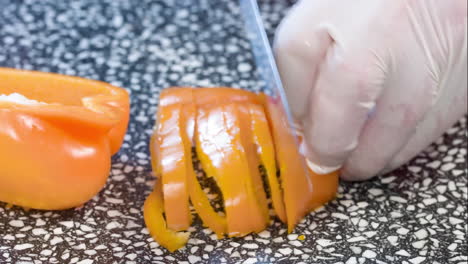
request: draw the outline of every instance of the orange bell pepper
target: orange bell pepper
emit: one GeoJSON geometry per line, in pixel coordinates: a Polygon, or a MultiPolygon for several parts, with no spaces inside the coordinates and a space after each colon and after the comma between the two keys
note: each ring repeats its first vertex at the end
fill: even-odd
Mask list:
{"type": "Polygon", "coordinates": [[[55,74],[0,68],[0,95],[20,94],[28,98],[42,103],[27,104],[20,102],[0,100],[0,201],[29,208],[53,210],[72,208],[83,204],[99,192],[104,185],[110,170],[111,155],[118,151],[123,141],[129,118],[129,96],[126,91],[102,82],[55,74]]]}
{"type": "Polygon", "coordinates": [[[164,209],[162,194],[162,188],[161,181],[158,180],[156,184],[155,188],[151,194],[149,195],[144,204],[144,220],[150,234],[159,244],[167,249],[171,252],[173,252],[182,247],[187,243],[189,236],[189,232],[175,232],[167,228],[165,220],[163,215],[164,209]]]}
{"type": "MultiPolygon", "coordinates": [[[[337,190],[338,174],[318,175],[309,170],[297,147],[293,132],[289,130],[285,116],[277,102],[263,94],[259,95],[245,91],[221,87],[219,88],[169,88],[161,93],[158,114],[158,126],[152,138],[151,147],[154,171],[161,177],[160,184],[173,180],[185,186],[187,191],[182,192],[169,188],[161,192],[165,204],[159,207],[166,208],[167,227],[153,224],[148,226],[155,239],[163,245],[171,246],[171,250],[177,247],[168,245],[168,239],[175,239],[178,248],[183,241],[174,231],[181,229],[171,225],[171,211],[179,211],[178,216],[185,216],[189,197],[204,224],[213,230],[220,239],[225,233],[230,237],[241,236],[254,232],[262,231],[269,223],[268,203],[263,183],[258,165],[263,165],[272,200],[272,205],[280,220],[286,223],[290,233],[301,218],[313,209],[333,198],[337,190]],[[191,158],[193,145],[207,177],[213,177],[220,190],[224,203],[225,216],[220,215],[214,210],[199,183],[193,167],[191,158]],[[165,170],[163,166],[169,166],[172,170],[165,170]]],[[[163,223],[164,219],[160,211],[161,218],[153,221],[163,223]]],[[[145,211],[152,209],[145,206],[145,211]]]]}

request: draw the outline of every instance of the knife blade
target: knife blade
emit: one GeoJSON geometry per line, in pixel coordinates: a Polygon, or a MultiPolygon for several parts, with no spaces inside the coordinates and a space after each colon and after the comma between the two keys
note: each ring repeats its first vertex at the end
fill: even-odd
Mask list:
{"type": "MultiPolygon", "coordinates": [[[[240,6],[240,11],[244,21],[245,29],[248,38],[251,44],[255,62],[257,68],[266,88],[266,93],[271,93],[268,95],[278,102],[278,106],[281,107],[287,118],[288,124],[290,131],[295,131],[295,126],[293,120],[292,113],[289,106],[285,92],[275,60],[271,46],[266,33],[256,0],[239,0],[240,6]]],[[[299,145],[299,142],[296,133],[292,133],[295,137],[296,144],[299,145]]]]}

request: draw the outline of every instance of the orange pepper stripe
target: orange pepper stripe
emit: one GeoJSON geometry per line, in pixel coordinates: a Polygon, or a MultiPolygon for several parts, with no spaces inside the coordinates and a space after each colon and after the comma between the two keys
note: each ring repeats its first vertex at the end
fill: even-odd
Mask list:
{"type": "Polygon", "coordinates": [[[155,187],[154,191],[148,196],[144,204],[143,210],[144,214],[144,220],[150,234],[159,244],[167,249],[171,252],[173,252],[182,247],[187,243],[189,237],[189,233],[183,232],[178,233],[171,230],[167,228],[165,219],[163,215],[164,211],[162,188],[161,181],[158,180],[155,187]]]}
{"type": "Polygon", "coordinates": [[[250,170],[247,157],[241,141],[239,118],[233,105],[224,105],[207,108],[199,108],[197,120],[197,133],[196,137],[198,150],[201,154],[201,161],[204,168],[209,167],[222,192],[225,204],[225,209],[227,218],[228,236],[241,236],[250,233],[254,230],[260,230],[265,227],[264,219],[258,208],[250,177],[250,170]]]}
{"type": "Polygon", "coordinates": [[[276,156],[279,167],[280,175],[282,182],[284,194],[284,202],[286,209],[288,232],[292,232],[295,226],[304,215],[308,213],[312,197],[313,187],[306,168],[304,157],[300,155],[294,137],[289,128],[285,114],[281,110],[281,108],[270,99],[264,95],[263,98],[268,114],[269,122],[272,128],[275,145],[276,156]]]}
{"type": "Polygon", "coordinates": [[[257,152],[264,167],[267,175],[268,183],[270,190],[273,207],[277,216],[278,216],[283,223],[287,222],[284,204],[283,201],[283,194],[278,181],[276,174],[277,171],[275,157],[275,150],[268,122],[263,107],[258,105],[248,105],[250,113],[254,141],[257,147],[257,152]]]}
{"type": "MultiPolygon", "coordinates": [[[[268,225],[269,219],[268,201],[267,200],[266,195],[260,173],[259,168],[260,161],[258,155],[255,145],[252,128],[252,122],[249,110],[249,107],[244,104],[238,104],[233,105],[237,110],[240,127],[242,147],[244,148],[248,160],[248,164],[250,171],[250,176],[253,186],[253,191],[256,198],[258,210],[263,215],[264,219],[265,225],[268,225]]],[[[263,230],[263,229],[259,230],[254,230],[255,232],[259,232],[263,230]]]]}
{"type": "Polygon", "coordinates": [[[185,132],[184,119],[182,118],[181,105],[177,104],[160,108],[157,119],[161,121],[157,127],[157,140],[159,147],[158,151],[160,156],[159,166],[164,197],[164,205],[168,227],[175,231],[187,230],[191,223],[191,216],[189,206],[187,185],[188,163],[192,164],[190,152],[186,154],[183,139],[185,132]]]}
{"type": "MultiPolygon", "coordinates": [[[[226,219],[214,211],[207,196],[202,189],[197,179],[192,162],[186,162],[187,170],[187,181],[190,198],[194,207],[204,224],[214,231],[220,239],[227,231],[226,219]]],[[[187,104],[182,107],[182,126],[192,123],[195,123],[196,113],[196,108],[194,104],[187,104]]],[[[189,130],[182,127],[182,130],[187,132],[182,134],[182,138],[185,156],[191,158],[191,145],[190,135],[194,133],[192,126],[189,130]]]]}

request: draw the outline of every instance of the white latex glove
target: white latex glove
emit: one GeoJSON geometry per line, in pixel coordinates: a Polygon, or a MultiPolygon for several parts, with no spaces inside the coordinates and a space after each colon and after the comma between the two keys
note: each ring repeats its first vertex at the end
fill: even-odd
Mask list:
{"type": "Polygon", "coordinates": [[[293,8],[278,29],[275,42],[275,52],[281,75],[296,120],[303,131],[307,144],[307,155],[311,168],[321,173],[342,167],[342,178],[349,180],[363,180],[398,167],[419,153],[464,115],[467,110],[467,0],[302,0],[293,8]]]}

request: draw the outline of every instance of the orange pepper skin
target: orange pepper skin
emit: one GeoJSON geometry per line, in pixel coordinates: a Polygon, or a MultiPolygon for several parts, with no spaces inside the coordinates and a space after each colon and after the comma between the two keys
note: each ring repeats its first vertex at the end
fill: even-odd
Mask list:
{"type": "Polygon", "coordinates": [[[261,102],[255,93],[243,90],[224,87],[218,87],[214,88],[198,88],[194,90],[195,103],[199,106],[215,105],[224,104],[231,102],[231,103],[238,102],[236,103],[245,102],[259,104],[261,104],[261,102]]]}
{"type": "Polygon", "coordinates": [[[159,107],[163,107],[176,104],[192,104],[194,99],[194,90],[193,88],[181,87],[170,87],[172,88],[165,89],[160,93],[159,102],[159,107]]]}
{"type": "Polygon", "coordinates": [[[262,103],[255,93],[239,89],[235,89],[226,87],[200,88],[180,87],[171,87],[166,89],[161,92],[159,100],[159,106],[162,107],[174,104],[188,104],[195,103],[195,105],[200,106],[215,105],[238,102],[246,102],[258,104],[262,103]]]}
{"type": "MultiPolygon", "coordinates": [[[[221,216],[211,207],[210,201],[198,182],[192,162],[192,140],[195,128],[195,121],[197,108],[193,101],[193,88],[175,87],[172,88],[163,90],[160,95],[159,108],[158,114],[165,111],[164,109],[176,105],[181,105],[180,118],[180,138],[183,144],[183,149],[184,158],[188,162],[184,162],[186,167],[185,173],[189,195],[194,207],[204,224],[214,231],[220,239],[227,232],[226,221],[225,217],[221,216]]],[[[160,163],[161,159],[160,152],[160,145],[158,141],[158,129],[156,129],[151,140],[150,149],[152,160],[153,171],[158,177],[161,176],[160,163]]],[[[161,123],[160,117],[157,117],[158,123],[161,123]]]]}
{"type": "Polygon", "coordinates": [[[295,138],[289,127],[285,114],[279,104],[280,103],[265,95],[260,96],[264,102],[268,114],[269,122],[271,126],[275,145],[276,156],[278,164],[284,193],[283,196],[286,212],[288,232],[292,231],[301,218],[305,216],[310,210],[310,206],[313,190],[312,182],[310,178],[308,169],[307,169],[304,158],[299,152],[295,138]]]}
{"type": "Polygon", "coordinates": [[[254,194],[256,198],[259,212],[263,215],[266,226],[269,222],[269,216],[268,203],[265,190],[263,184],[259,169],[260,162],[255,143],[252,128],[252,123],[250,114],[249,107],[244,104],[236,104],[240,127],[241,135],[241,142],[246,154],[248,160],[248,164],[250,171],[250,176],[253,186],[254,190],[254,194]]]}
{"type": "Polygon", "coordinates": [[[111,155],[119,149],[126,131],[129,115],[129,94],[124,90],[105,83],[61,75],[0,68],[0,94],[20,93],[28,98],[43,102],[47,104],[26,105],[10,102],[0,102],[0,201],[35,209],[57,210],[75,207],[85,203],[100,191],[104,185],[109,173],[111,155]]]}
{"type": "Polygon", "coordinates": [[[323,205],[336,197],[337,192],[339,184],[339,172],[337,171],[327,174],[321,175],[317,174],[311,170],[309,170],[309,174],[312,184],[315,188],[313,190],[310,205],[310,210],[313,210],[323,205]]]}
{"type": "Polygon", "coordinates": [[[150,234],[159,244],[167,249],[171,252],[173,252],[184,246],[187,242],[190,234],[187,232],[175,232],[167,228],[166,222],[163,215],[164,211],[162,188],[161,181],[158,180],[156,184],[155,188],[152,193],[148,196],[144,204],[143,210],[144,218],[145,223],[148,229],[150,234]]]}
{"type": "Polygon", "coordinates": [[[187,104],[182,107],[182,121],[181,130],[187,132],[182,134],[182,139],[184,146],[184,155],[189,158],[191,161],[186,163],[187,183],[191,201],[193,206],[205,225],[211,229],[217,234],[218,238],[222,238],[227,231],[226,218],[220,215],[213,209],[207,196],[201,187],[197,179],[191,158],[192,152],[192,146],[190,136],[194,134],[195,127],[192,125],[195,121],[197,108],[194,104],[187,104]],[[188,128],[184,126],[190,126],[188,128]]]}
{"type": "Polygon", "coordinates": [[[199,157],[206,172],[212,174],[219,186],[223,195],[227,222],[228,235],[231,237],[238,236],[242,236],[252,232],[261,232],[266,226],[265,220],[258,205],[253,184],[250,178],[250,169],[248,165],[248,158],[242,144],[239,117],[236,106],[232,104],[225,105],[203,108],[205,107],[198,108],[196,139],[199,157]]]}
{"type": "Polygon", "coordinates": [[[283,223],[287,222],[284,204],[283,201],[283,193],[280,187],[276,174],[277,172],[274,146],[268,122],[263,107],[260,105],[249,104],[249,113],[250,111],[252,129],[254,141],[257,148],[257,152],[264,167],[267,175],[268,183],[270,190],[273,207],[277,216],[283,223]]]}
{"type": "Polygon", "coordinates": [[[182,139],[185,132],[184,120],[182,116],[182,106],[178,104],[162,107],[158,113],[158,119],[160,121],[157,128],[159,151],[159,166],[164,198],[164,205],[168,227],[175,231],[187,230],[191,223],[191,216],[189,206],[189,196],[187,186],[187,174],[190,170],[188,165],[192,163],[191,157],[191,153],[185,153],[184,143],[182,139]]]}

